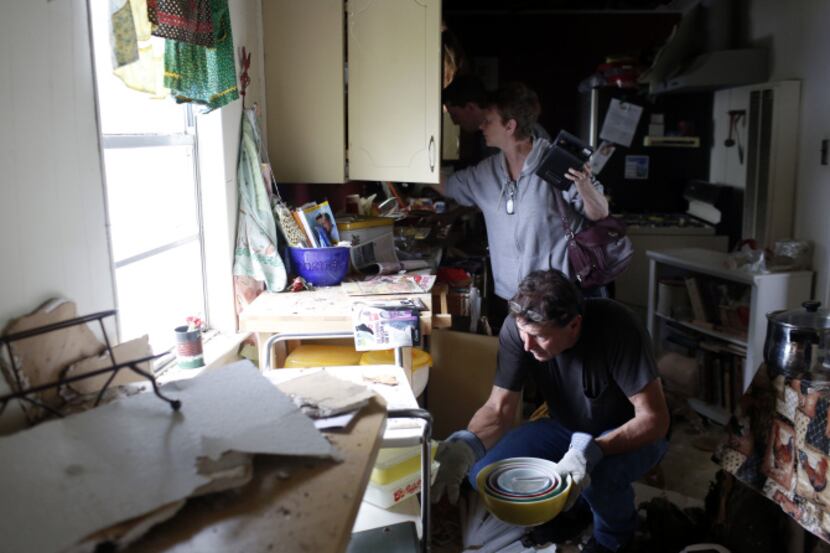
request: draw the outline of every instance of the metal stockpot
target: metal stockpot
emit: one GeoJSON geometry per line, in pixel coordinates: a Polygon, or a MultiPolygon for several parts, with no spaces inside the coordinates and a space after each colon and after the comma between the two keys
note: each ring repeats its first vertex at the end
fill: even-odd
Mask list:
{"type": "Polygon", "coordinates": [[[790,377],[807,378],[815,380],[830,380],[830,311],[819,308],[821,304],[816,301],[807,301],[802,304],[803,309],[773,311],[767,314],[768,323],[764,349],[764,358],[771,375],[782,374],[790,377]]]}

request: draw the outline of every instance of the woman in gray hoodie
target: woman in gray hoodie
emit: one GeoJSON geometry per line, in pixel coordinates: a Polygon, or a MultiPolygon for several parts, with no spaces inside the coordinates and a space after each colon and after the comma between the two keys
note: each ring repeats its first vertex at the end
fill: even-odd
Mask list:
{"type": "MultiPolygon", "coordinates": [[[[506,313],[506,300],[514,295],[522,278],[535,270],[557,269],[568,275],[567,240],[556,201],[562,202],[568,211],[571,227],[575,233],[582,229],[586,220],[598,220],[608,216],[608,204],[601,184],[594,179],[587,164],[579,169],[570,169],[566,176],[573,184],[566,190],[559,190],[537,175],[536,171],[551,144],[548,140],[534,136],[532,130],[537,121],[540,110],[537,94],[521,83],[511,83],[497,90],[488,98],[481,130],[488,145],[500,151],[474,166],[454,173],[443,182],[443,194],[466,206],[476,206],[482,211],[485,220],[496,294],[505,308],[497,310],[506,313]]],[[[586,296],[605,295],[603,290],[584,290],[586,296]]]]}

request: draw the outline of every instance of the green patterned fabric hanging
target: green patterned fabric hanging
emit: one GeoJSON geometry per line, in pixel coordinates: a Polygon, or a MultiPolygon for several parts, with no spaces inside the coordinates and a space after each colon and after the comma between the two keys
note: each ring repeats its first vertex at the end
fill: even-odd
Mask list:
{"type": "Polygon", "coordinates": [[[238,304],[256,296],[258,291],[245,290],[250,287],[251,280],[264,283],[266,289],[273,292],[279,292],[285,288],[287,277],[286,271],[279,253],[276,222],[271,208],[269,194],[262,174],[260,154],[261,137],[257,124],[254,110],[246,110],[243,114],[241,139],[237,172],[237,180],[239,191],[237,235],[233,271],[237,299],[238,304]]]}
{"type": "Polygon", "coordinates": [[[167,39],[165,46],[165,62],[164,85],[171,89],[171,93],[179,103],[192,102],[207,106],[208,111],[224,106],[239,97],[237,85],[230,17],[227,0],[211,0],[213,28],[215,35],[215,49],[167,39]]]}

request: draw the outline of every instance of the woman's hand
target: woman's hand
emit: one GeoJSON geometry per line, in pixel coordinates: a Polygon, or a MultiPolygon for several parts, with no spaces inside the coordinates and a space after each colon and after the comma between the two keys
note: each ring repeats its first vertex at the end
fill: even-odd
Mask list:
{"type": "Polygon", "coordinates": [[[590,186],[593,179],[590,164],[586,162],[583,166],[581,171],[575,168],[569,168],[568,173],[563,176],[576,183],[579,190],[584,189],[585,186],[590,186]]]}
{"type": "Polygon", "coordinates": [[[581,170],[574,168],[569,168],[567,173],[563,176],[575,183],[578,194],[582,197],[584,204],[584,212],[586,217],[590,220],[595,221],[607,217],[609,213],[609,209],[607,200],[597,189],[593,184],[593,175],[589,163],[585,163],[581,170]]]}

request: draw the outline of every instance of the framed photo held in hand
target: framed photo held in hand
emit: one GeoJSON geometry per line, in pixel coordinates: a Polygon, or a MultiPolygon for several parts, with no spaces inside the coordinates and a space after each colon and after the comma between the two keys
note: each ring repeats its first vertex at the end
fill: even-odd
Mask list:
{"type": "Polygon", "coordinates": [[[594,150],[575,136],[563,130],[556,137],[537,170],[536,174],[560,190],[567,190],[573,182],[565,177],[569,168],[580,169],[590,158],[594,150]]]}

